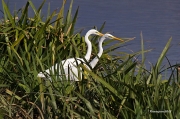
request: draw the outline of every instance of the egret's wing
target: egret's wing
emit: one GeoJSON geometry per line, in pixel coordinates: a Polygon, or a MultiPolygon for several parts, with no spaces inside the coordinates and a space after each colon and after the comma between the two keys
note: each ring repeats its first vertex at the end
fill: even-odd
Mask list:
{"type": "MultiPolygon", "coordinates": [[[[78,66],[80,63],[84,63],[84,60],[81,58],[70,58],[66,60],[64,60],[60,63],[56,63],[55,65],[50,67],[50,68],[45,70],[44,72],[40,72],[37,77],[46,78],[46,77],[49,78],[53,77],[56,78],[64,79],[65,76],[66,80],[68,80],[68,79],[77,81],[78,79],[78,66]]],[[[80,69],[81,71],[81,68],[80,69]]]]}

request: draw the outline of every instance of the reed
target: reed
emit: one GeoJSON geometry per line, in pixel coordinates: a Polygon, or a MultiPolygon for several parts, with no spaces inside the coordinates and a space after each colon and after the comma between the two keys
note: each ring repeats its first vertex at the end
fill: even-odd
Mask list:
{"type": "MultiPolygon", "coordinates": [[[[54,80],[52,75],[53,82],[45,81],[37,77],[38,72],[42,71],[63,60],[72,57],[83,57],[86,52],[86,45],[80,31],[76,33],[74,31],[79,9],[77,9],[75,14],[72,17],[72,13],[73,0],[70,3],[68,12],[64,15],[64,8],[67,0],[63,0],[63,3],[59,12],[55,11],[50,14],[48,9],[48,16],[43,21],[41,10],[45,2],[44,0],[38,9],[34,5],[30,0],[26,3],[25,7],[12,15],[6,3],[2,0],[2,5],[4,17],[0,24],[0,118],[14,118],[41,119],[82,118],[88,118],[111,119],[118,118],[127,119],[131,118],[154,119],[158,118],[161,119],[167,118],[174,119],[178,119],[180,116],[180,108],[179,101],[180,97],[178,65],[171,65],[169,60],[170,67],[166,68],[163,67],[162,62],[166,57],[172,38],[169,39],[156,64],[151,66],[151,69],[146,69],[145,64],[145,53],[150,50],[144,50],[143,43],[143,38],[141,33],[141,42],[142,50],[133,54],[129,54],[120,52],[118,55],[110,55],[111,52],[121,47],[124,43],[117,44],[105,49],[103,54],[98,64],[94,69],[90,70],[82,65],[78,67],[83,69],[83,77],[81,82],[70,82],[65,79],[66,78],[54,80]],[[34,17],[29,17],[28,13],[30,7],[34,12],[34,17]],[[169,76],[163,77],[164,73],[168,69],[172,70],[169,76]],[[133,59],[138,56],[142,56],[142,62],[133,59]]],[[[93,45],[93,58],[97,52],[97,37],[91,37],[93,45]]],[[[100,31],[104,28],[105,22],[99,30],[100,31]]],[[[104,45],[112,42],[111,40],[105,42],[104,45]]]]}

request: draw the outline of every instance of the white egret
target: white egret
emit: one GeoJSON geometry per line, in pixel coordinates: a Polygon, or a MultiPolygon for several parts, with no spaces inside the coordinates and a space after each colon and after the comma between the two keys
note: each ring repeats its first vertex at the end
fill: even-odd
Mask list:
{"type": "MultiPolygon", "coordinates": [[[[69,58],[70,59],[63,60],[61,63],[61,64],[56,63],[56,64],[43,72],[41,72],[36,76],[38,77],[47,79],[45,78],[47,78],[51,80],[50,75],[54,75],[63,77],[64,74],[66,78],[67,79],[76,81],[80,81],[78,79],[78,72],[77,65],[81,63],[82,62],[86,62],[82,59],[84,58],[69,58]],[[61,71],[61,66],[63,66],[64,71],[64,72],[65,73],[61,74],[63,71],[61,71]]],[[[88,31],[85,36],[85,41],[87,45],[87,52],[85,56],[86,57],[84,57],[86,61],[89,61],[90,59],[90,57],[92,49],[92,45],[88,38],[89,36],[93,34],[96,35],[103,36],[103,34],[94,29],[92,29],[88,31]]]]}
{"type": "Polygon", "coordinates": [[[97,55],[90,63],[91,68],[93,69],[96,65],[99,60],[99,59],[101,56],[103,52],[103,49],[102,44],[105,39],[111,39],[118,40],[123,42],[123,40],[119,38],[113,36],[113,35],[107,33],[105,34],[100,38],[98,46],[99,50],[99,51],[97,55]]]}

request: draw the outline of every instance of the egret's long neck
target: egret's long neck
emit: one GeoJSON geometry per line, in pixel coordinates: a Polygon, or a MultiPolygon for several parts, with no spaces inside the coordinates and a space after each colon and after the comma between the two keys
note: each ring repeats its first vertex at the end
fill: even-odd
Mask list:
{"type": "Polygon", "coordinates": [[[104,38],[105,37],[101,38],[98,45],[99,51],[96,57],[98,56],[100,58],[103,52],[103,49],[102,44],[104,40],[104,38]]]}
{"type": "Polygon", "coordinates": [[[85,58],[88,62],[90,60],[90,56],[92,51],[92,45],[88,38],[90,34],[88,32],[85,36],[85,41],[87,45],[87,52],[85,56],[85,58]]]}
{"type": "Polygon", "coordinates": [[[90,63],[91,68],[94,68],[99,60],[99,59],[101,56],[103,52],[102,44],[105,39],[104,37],[101,37],[98,45],[99,51],[97,55],[90,63]]]}

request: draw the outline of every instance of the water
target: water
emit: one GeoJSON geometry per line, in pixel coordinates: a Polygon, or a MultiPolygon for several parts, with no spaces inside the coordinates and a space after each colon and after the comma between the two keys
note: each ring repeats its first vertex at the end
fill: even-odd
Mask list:
{"type": "MultiPolygon", "coordinates": [[[[172,64],[180,63],[180,55],[179,57],[180,49],[180,7],[180,1],[176,0],[171,1],[167,0],[149,1],[139,0],[133,1],[125,0],[119,1],[105,0],[107,1],[102,0],[98,0],[98,2],[95,0],[88,1],[80,0],[75,0],[73,6],[73,11],[74,13],[79,5],[80,7],[76,26],[76,30],[82,29],[82,27],[86,31],[90,29],[94,26],[100,27],[106,20],[106,25],[103,32],[110,32],[114,35],[118,37],[136,37],[135,40],[128,43],[129,45],[125,47],[119,49],[120,51],[133,52],[139,51],[141,47],[140,42],[140,33],[142,30],[143,36],[145,49],[153,49],[152,51],[146,54],[146,62],[156,63],[158,58],[169,38],[172,36],[173,39],[171,43],[171,47],[167,55],[168,58],[172,64]]],[[[46,15],[48,3],[50,3],[51,7],[51,11],[52,11],[61,7],[62,1],[51,0],[47,0],[44,7],[42,12],[46,15]]],[[[26,0],[17,0],[15,1],[9,1],[9,5],[12,10],[21,8],[25,6],[26,0]]],[[[42,0],[31,0],[37,6],[41,4],[42,0]]],[[[65,4],[68,9],[69,4],[65,4]]],[[[68,3],[70,3],[70,0],[67,0],[68,3]]],[[[0,13],[0,18],[2,15],[0,13]]]]}

